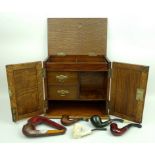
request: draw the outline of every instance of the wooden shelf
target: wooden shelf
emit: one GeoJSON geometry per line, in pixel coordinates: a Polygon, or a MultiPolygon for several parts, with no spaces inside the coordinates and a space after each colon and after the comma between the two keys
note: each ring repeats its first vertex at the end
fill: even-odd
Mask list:
{"type": "Polygon", "coordinates": [[[80,91],[80,95],[79,98],[83,100],[86,100],[84,99],[89,100],[105,100],[105,95],[107,94],[104,95],[103,91],[98,90],[96,90],[98,89],[94,90],[90,91],[92,90],[88,91],[89,90],[85,91],[80,91]]]}
{"type": "Polygon", "coordinates": [[[59,101],[51,100],[48,105],[49,105],[48,111],[47,112],[47,116],[53,116],[50,118],[59,118],[63,115],[66,114],[71,116],[72,118],[77,117],[84,117],[88,118],[92,116],[93,115],[98,115],[102,117],[106,117],[107,114],[106,109],[106,102],[102,100],[103,101],[59,101]]]}

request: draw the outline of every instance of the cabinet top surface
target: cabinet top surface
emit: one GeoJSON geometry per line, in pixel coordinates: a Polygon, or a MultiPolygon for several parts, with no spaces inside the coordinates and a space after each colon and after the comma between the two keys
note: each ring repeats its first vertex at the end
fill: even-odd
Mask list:
{"type": "Polygon", "coordinates": [[[106,55],[107,37],[107,18],[49,18],[48,21],[48,55],[57,55],[61,54],[70,55],[106,55]]]}

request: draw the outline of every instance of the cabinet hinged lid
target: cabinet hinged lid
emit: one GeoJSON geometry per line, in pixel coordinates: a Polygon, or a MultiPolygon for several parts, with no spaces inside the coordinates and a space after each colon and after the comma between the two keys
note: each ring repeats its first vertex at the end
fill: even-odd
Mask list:
{"type": "Polygon", "coordinates": [[[49,18],[48,21],[48,55],[92,55],[92,53],[96,55],[105,55],[106,57],[107,36],[107,18],[49,18]]]}

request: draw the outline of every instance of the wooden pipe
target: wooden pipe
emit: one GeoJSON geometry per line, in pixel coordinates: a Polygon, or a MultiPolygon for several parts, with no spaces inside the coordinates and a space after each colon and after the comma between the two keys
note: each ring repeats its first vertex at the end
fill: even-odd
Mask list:
{"type": "Polygon", "coordinates": [[[47,118],[42,116],[35,116],[37,117],[33,117],[28,120],[28,123],[33,124],[36,126],[36,125],[43,124],[49,125],[56,128],[60,130],[63,129],[67,129],[65,127],[47,118]]]}
{"type": "Polygon", "coordinates": [[[102,122],[102,121],[101,117],[97,115],[93,115],[90,119],[90,120],[93,125],[94,126],[98,128],[102,128],[107,126],[113,122],[115,121],[122,122],[125,120],[114,118],[116,119],[110,119],[106,121],[102,122]]]}
{"type": "Polygon", "coordinates": [[[132,127],[136,127],[141,128],[142,126],[143,125],[132,123],[131,123],[121,128],[118,128],[117,124],[115,123],[111,123],[110,126],[110,130],[112,134],[116,136],[120,136],[124,134],[128,129],[132,127]]]}
{"type": "Polygon", "coordinates": [[[64,134],[66,132],[66,128],[63,126],[53,121],[48,119],[48,118],[41,116],[35,116],[37,117],[33,117],[27,121],[29,122],[23,126],[22,131],[25,136],[30,137],[41,137],[50,136],[64,134]],[[36,130],[36,126],[40,124],[45,124],[50,126],[56,128],[56,130],[36,130]]]}
{"type": "Polygon", "coordinates": [[[69,115],[62,115],[61,122],[63,125],[68,126],[73,124],[81,120],[89,121],[87,119],[81,118],[77,118],[71,119],[70,120],[69,115]]]}

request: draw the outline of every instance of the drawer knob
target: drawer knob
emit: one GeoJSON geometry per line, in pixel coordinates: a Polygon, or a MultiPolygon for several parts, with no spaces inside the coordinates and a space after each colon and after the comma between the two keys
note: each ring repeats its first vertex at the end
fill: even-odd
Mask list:
{"type": "Polygon", "coordinates": [[[67,80],[68,76],[66,75],[58,75],[57,74],[56,79],[58,79],[59,82],[64,82],[66,78],[67,80]]]}
{"type": "Polygon", "coordinates": [[[57,93],[61,95],[59,96],[65,96],[70,93],[69,92],[68,90],[67,90],[57,90],[57,93]]]}

